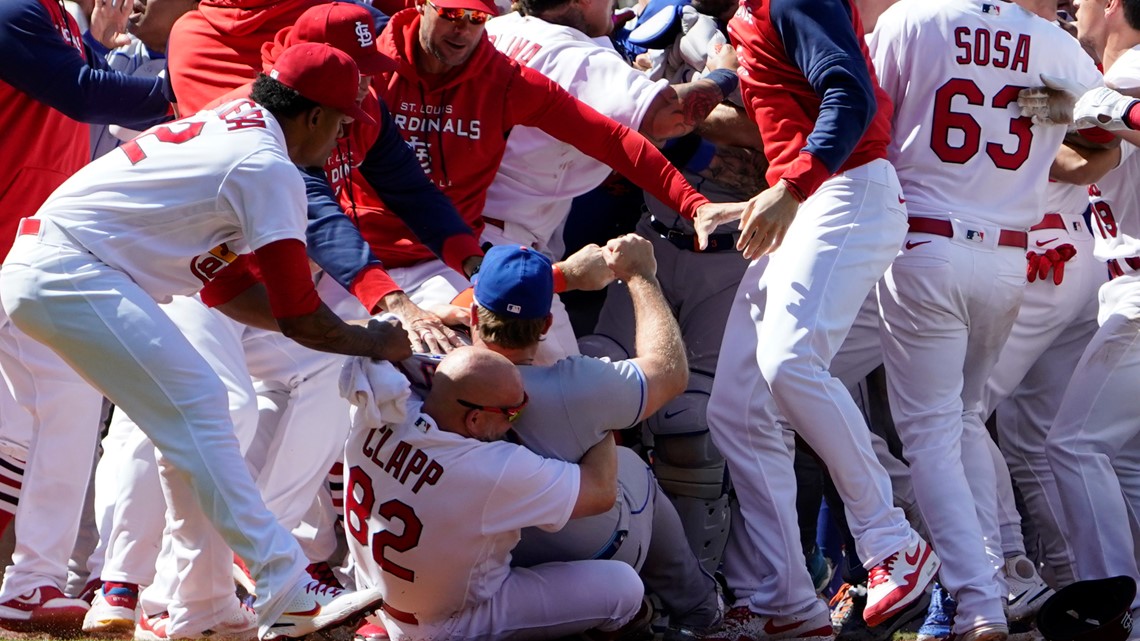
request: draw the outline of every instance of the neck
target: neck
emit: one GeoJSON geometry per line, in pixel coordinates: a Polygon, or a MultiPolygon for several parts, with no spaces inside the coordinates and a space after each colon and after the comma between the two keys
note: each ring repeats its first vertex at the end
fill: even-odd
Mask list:
{"type": "Polygon", "coordinates": [[[1103,68],[1107,72],[1120,56],[1140,43],[1140,31],[1128,29],[1129,30],[1115,31],[1109,34],[1106,40],[1106,45],[1102,57],[1103,68]]]}
{"type": "Polygon", "coordinates": [[[481,346],[504,356],[515,365],[533,365],[538,348],[538,343],[531,346],[522,348],[508,348],[497,344],[485,342],[480,338],[476,341],[476,345],[481,346]]]}

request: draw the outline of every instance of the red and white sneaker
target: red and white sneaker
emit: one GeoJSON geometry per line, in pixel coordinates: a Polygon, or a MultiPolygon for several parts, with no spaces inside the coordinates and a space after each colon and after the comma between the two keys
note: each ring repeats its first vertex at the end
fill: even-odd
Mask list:
{"type": "Polygon", "coordinates": [[[171,636],[169,630],[170,619],[168,613],[164,612],[151,617],[141,617],[135,629],[134,641],[202,640],[215,641],[257,641],[257,619],[255,613],[243,605],[236,605],[224,620],[197,634],[171,636]]]}
{"type": "Polygon", "coordinates": [[[137,617],[136,612],[139,588],[136,584],[112,582],[106,582],[95,593],[90,610],[86,613],[82,628],[85,633],[100,636],[115,637],[119,636],[128,637],[134,631],[137,617]]]}
{"type": "Polygon", "coordinates": [[[383,602],[379,588],[351,592],[327,585],[305,576],[294,589],[294,594],[286,606],[283,614],[262,633],[262,641],[279,638],[299,638],[317,631],[343,627],[354,629],[360,625],[365,617],[380,608],[383,602]]]}
{"type": "Polygon", "coordinates": [[[889,556],[869,571],[867,602],[864,612],[864,619],[868,625],[873,627],[883,623],[921,597],[934,578],[941,565],[937,556],[926,541],[918,537],[915,543],[889,556]]]}
{"type": "Polygon", "coordinates": [[[80,633],[84,617],[90,606],[84,601],[67,597],[55,586],[44,586],[18,596],[0,604],[0,627],[19,632],[35,632],[61,636],[74,636],[80,633]]]}
{"type": "Polygon", "coordinates": [[[719,631],[703,637],[703,641],[772,641],[785,640],[808,641],[830,641],[835,639],[827,606],[822,600],[802,612],[785,617],[774,617],[762,615],[752,611],[745,605],[732,608],[724,615],[723,626],[719,631]]]}

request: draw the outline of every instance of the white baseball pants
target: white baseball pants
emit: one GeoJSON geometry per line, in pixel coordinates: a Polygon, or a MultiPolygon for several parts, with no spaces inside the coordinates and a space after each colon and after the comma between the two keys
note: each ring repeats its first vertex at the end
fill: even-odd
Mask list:
{"type": "Polygon", "coordinates": [[[830,364],[870,292],[897,252],[908,227],[895,169],[881,159],[832,177],[801,206],[779,251],[748,266],[729,316],[709,406],[709,424],[716,446],[726,457],[746,527],[733,527],[725,557],[726,578],[739,599],[746,598],[754,611],[769,615],[789,615],[811,606],[817,598],[802,557],[795,504],[796,485],[792,456],[777,418],[783,414],[828,466],[845,505],[861,558],[869,568],[912,543],[916,538],[901,510],[893,507],[890,482],[871,445],[868,427],[846,387],[829,373],[830,364]]]}

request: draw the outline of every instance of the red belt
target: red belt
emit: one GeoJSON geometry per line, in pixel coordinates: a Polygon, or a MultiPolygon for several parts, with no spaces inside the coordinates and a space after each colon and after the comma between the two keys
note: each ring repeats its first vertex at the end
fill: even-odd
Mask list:
{"type": "Polygon", "coordinates": [[[1112,259],[1108,261],[1108,267],[1113,279],[1128,273],[1140,271],[1140,258],[1133,257],[1122,259],[1112,259]],[[1127,271],[1123,268],[1127,266],[1127,271]]]}
{"type": "Polygon", "coordinates": [[[419,625],[418,620],[414,614],[404,612],[393,607],[386,602],[384,602],[381,607],[384,612],[391,618],[396,621],[410,625],[419,625]]]}
{"type": "Polygon", "coordinates": [[[1030,228],[1030,231],[1036,231],[1046,229],[1067,229],[1064,218],[1059,213],[1048,213],[1043,217],[1041,221],[1030,228]]]}
{"type": "MultiPolygon", "coordinates": [[[[947,220],[922,217],[909,217],[909,232],[930,234],[950,238],[954,237],[953,225],[947,220]]],[[[1028,240],[1028,235],[1025,231],[1000,230],[997,245],[1019,248],[1023,250],[1027,248],[1028,240]]],[[[974,233],[981,235],[984,232],[971,230],[967,234],[974,233]]],[[[967,240],[973,240],[968,234],[967,240]]],[[[980,235],[977,240],[982,240],[980,235]]]]}
{"type": "Polygon", "coordinates": [[[39,235],[42,223],[42,219],[32,218],[23,218],[18,222],[17,236],[30,235],[39,235]]]}

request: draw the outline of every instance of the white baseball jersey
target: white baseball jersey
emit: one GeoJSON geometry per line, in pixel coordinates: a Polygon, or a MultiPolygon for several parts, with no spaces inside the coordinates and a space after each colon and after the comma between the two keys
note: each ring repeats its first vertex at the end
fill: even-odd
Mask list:
{"type": "Polygon", "coordinates": [[[578,497],[581,473],[576,465],[539,456],[525,448],[505,441],[483,442],[439,429],[430,417],[421,413],[418,399],[409,401],[409,418],[404,424],[354,429],[347,442],[345,460],[348,478],[345,500],[347,539],[357,561],[357,578],[362,587],[381,587],[387,605],[416,616],[421,624],[436,622],[488,599],[498,591],[510,572],[510,552],[519,541],[521,529],[530,525],[554,531],[566,525],[578,497]],[[360,563],[370,557],[376,563],[360,563]]]}
{"type": "MultiPolygon", "coordinates": [[[[1088,190],[1093,210],[1093,223],[1096,233],[1095,256],[1101,260],[1122,259],[1140,256],[1140,191],[1136,187],[1140,178],[1140,153],[1136,153],[1136,147],[1128,142],[1121,142],[1121,163],[1088,190]]],[[[1122,54],[1104,74],[1105,84],[1125,91],[1140,88],[1140,45],[1122,54]]]]}
{"type": "Polygon", "coordinates": [[[287,155],[283,131],[271,114],[249,100],[238,100],[150,130],[81,169],[56,190],[36,215],[57,225],[70,238],[105,263],[127,274],[158,302],[170,301],[171,295],[196,293],[240,254],[282,239],[305,240],[307,201],[301,176],[287,155]],[[110,184],[122,186],[122,191],[105,187],[110,184]]]}
{"type": "Polygon", "coordinates": [[[1101,85],[1100,73],[1076,40],[1057,26],[1009,2],[973,0],[902,0],[881,16],[868,42],[880,83],[894,103],[894,137],[888,153],[901,181],[909,215],[959,219],[1025,230],[1042,218],[1047,172],[1065,134],[1065,127],[1036,125],[1020,114],[1016,101],[1021,88],[1041,85],[1040,73],[1068,78],[1084,86],[1101,85]]]}
{"type": "MultiPolygon", "coordinates": [[[[495,47],[518,62],[538,71],[596,110],[631,129],[638,130],[651,103],[668,84],[665,80],[655,82],[633,68],[615,51],[607,38],[590,38],[578,30],[515,13],[488,21],[487,32],[495,47]]],[[[544,248],[568,214],[572,199],[598,186],[612,172],[608,166],[535,128],[517,127],[511,132],[496,178],[487,191],[484,215],[518,224],[534,238],[513,240],[535,242],[544,248]]]]}

